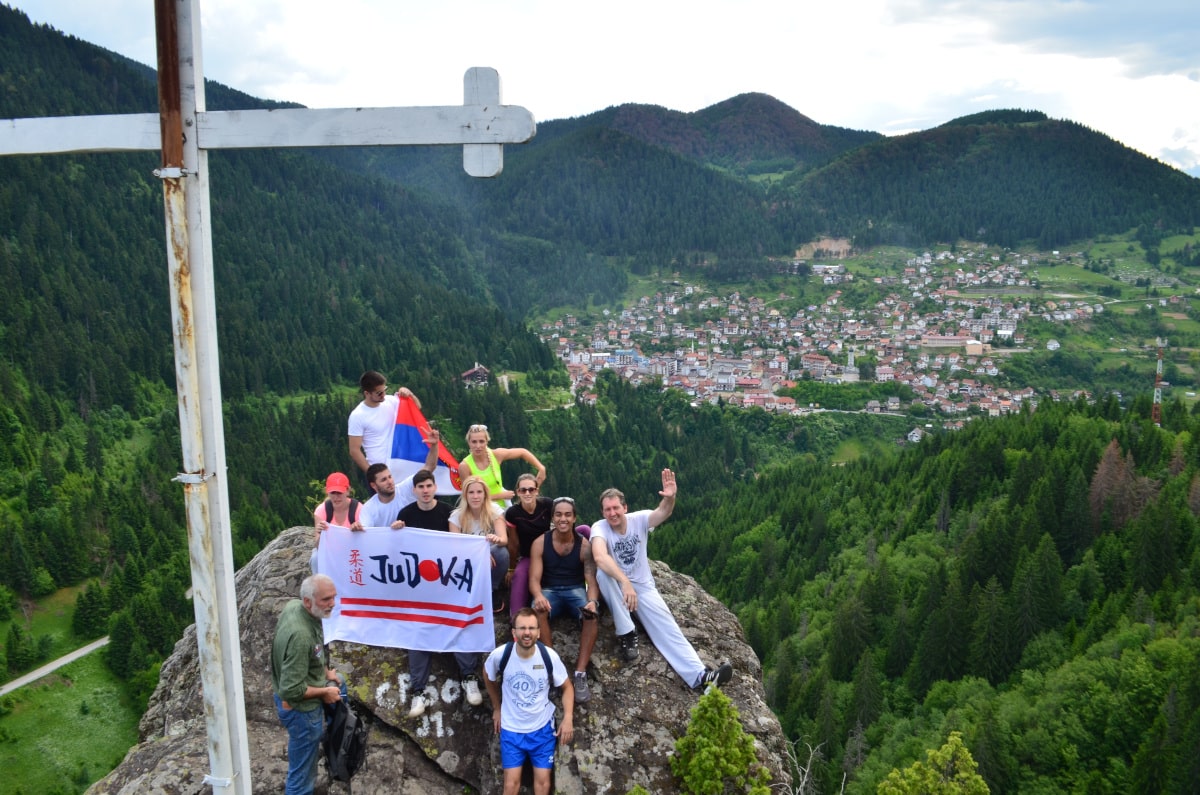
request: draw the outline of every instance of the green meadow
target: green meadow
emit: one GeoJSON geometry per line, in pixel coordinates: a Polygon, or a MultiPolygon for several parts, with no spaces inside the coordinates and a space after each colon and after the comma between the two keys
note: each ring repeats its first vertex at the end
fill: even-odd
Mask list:
{"type": "Polygon", "coordinates": [[[17,690],[0,699],[0,771],[0,795],[71,795],[81,792],[116,766],[137,739],[138,714],[125,697],[121,685],[103,663],[100,652],[95,652],[31,684],[17,690]]]}
{"type": "MultiPolygon", "coordinates": [[[[61,588],[49,596],[34,601],[27,621],[21,607],[15,609],[11,618],[0,623],[0,642],[7,638],[12,622],[19,622],[20,627],[36,639],[46,636],[50,637],[47,655],[38,665],[57,658],[83,645],[87,642],[76,638],[70,629],[76,597],[84,586],[61,588]]],[[[8,681],[16,676],[3,673],[0,677],[3,681],[8,681]]]]}

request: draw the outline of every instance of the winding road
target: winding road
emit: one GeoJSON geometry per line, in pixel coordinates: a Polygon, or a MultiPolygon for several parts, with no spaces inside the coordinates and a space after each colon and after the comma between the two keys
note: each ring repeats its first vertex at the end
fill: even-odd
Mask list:
{"type": "Polygon", "coordinates": [[[0,697],[41,678],[63,666],[72,662],[108,644],[109,637],[105,636],[13,680],[0,686],[0,697]]]}

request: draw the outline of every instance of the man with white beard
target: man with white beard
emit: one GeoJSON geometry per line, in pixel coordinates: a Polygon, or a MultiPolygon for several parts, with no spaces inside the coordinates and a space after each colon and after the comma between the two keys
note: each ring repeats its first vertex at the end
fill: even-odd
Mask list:
{"type": "Polygon", "coordinates": [[[337,598],[337,590],[332,578],[315,573],[304,580],[300,590],[300,598],[291,600],[282,610],[277,625],[271,653],[271,673],[275,704],[280,721],[288,730],[288,770],[285,795],[311,795],[315,786],[320,742],[325,726],[325,706],[345,697],[345,684],[340,674],[330,666],[328,649],[324,645],[322,619],[330,617],[337,598]]]}

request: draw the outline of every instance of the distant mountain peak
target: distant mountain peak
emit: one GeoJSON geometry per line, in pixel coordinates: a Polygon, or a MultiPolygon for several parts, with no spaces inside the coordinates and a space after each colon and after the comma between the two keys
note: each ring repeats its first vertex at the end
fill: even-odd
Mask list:
{"type": "Polygon", "coordinates": [[[780,120],[797,121],[808,125],[821,126],[810,118],[772,96],[761,92],[747,92],[732,97],[695,112],[694,116],[711,119],[735,115],[764,117],[774,117],[780,120]]]}
{"type": "Polygon", "coordinates": [[[595,124],[619,131],[646,143],[667,149],[687,158],[739,171],[755,163],[774,162],[782,172],[794,169],[806,170],[829,160],[842,152],[883,137],[877,133],[853,131],[818,123],[770,95],[758,92],[747,92],[694,112],[684,112],[646,104],[621,104],[570,122],[575,125],[595,124]]]}

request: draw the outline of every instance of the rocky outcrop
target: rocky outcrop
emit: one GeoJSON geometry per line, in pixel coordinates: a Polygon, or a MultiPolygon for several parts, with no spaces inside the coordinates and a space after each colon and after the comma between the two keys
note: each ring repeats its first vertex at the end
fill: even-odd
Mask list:
{"type": "MultiPolygon", "coordinates": [[[[428,693],[435,703],[421,719],[408,719],[407,656],[403,650],[338,643],[331,646],[337,668],[347,675],[352,703],[372,727],[366,767],[354,778],[353,792],[439,795],[501,793],[498,749],[488,705],[472,708],[464,702],[451,658],[438,654],[428,693]]],[[[676,791],[668,761],[676,739],[684,733],[697,695],[685,686],[643,635],[640,660],[625,666],[617,658],[612,621],[605,616],[591,664],[592,701],[576,707],[574,744],[558,751],[554,791],[570,795],[625,794],[638,783],[653,794],[676,791]]],[[[237,592],[251,773],[254,793],[279,793],[286,773],[286,735],[273,710],[268,659],[276,618],[285,601],[295,597],[307,570],[311,529],[296,527],[283,533],[237,574],[237,592]]],[[[194,625],[162,666],[160,680],[140,725],[140,741],[110,775],[94,785],[88,793],[185,795],[212,792],[203,782],[208,762],[194,625]]],[[[732,662],[735,678],[723,688],[737,706],[746,730],[756,738],[761,758],[778,781],[786,773],[785,741],[779,724],[764,702],[760,667],[734,616],[689,578],[655,562],[655,577],[684,632],[706,663],[732,662]]],[[[554,645],[571,668],[577,651],[578,631],[569,622],[555,622],[554,645]]],[[[511,637],[506,616],[496,618],[497,643],[511,637]]],[[[327,779],[322,765],[317,791],[324,791],[327,779]]],[[[345,791],[343,784],[332,784],[332,792],[345,791]]]]}

